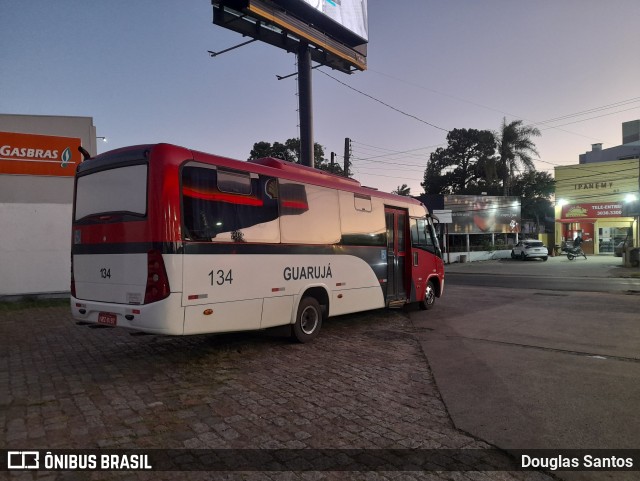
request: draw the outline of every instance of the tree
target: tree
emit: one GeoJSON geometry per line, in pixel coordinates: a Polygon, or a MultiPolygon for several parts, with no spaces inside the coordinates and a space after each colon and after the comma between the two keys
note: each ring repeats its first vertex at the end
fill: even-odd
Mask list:
{"type": "Polygon", "coordinates": [[[267,157],[272,157],[291,162],[297,162],[299,157],[295,150],[291,149],[289,145],[294,139],[290,139],[284,144],[277,142],[271,143],[263,141],[255,143],[250,153],[248,160],[252,160],[267,157]]]}
{"type": "Polygon", "coordinates": [[[535,219],[538,232],[540,226],[541,220],[546,217],[553,218],[554,214],[553,204],[550,199],[555,192],[555,181],[551,175],[545,172],[529,171],[516,176],[513,180],[512,187],[512,194],[522,198],[522,202],[521,213],[523,218],[535,219]]]}
{"type": "MultiPolygon", "coordinates": [[[[265,141],[255,142],[247,160],[252,160],[267,157],[272,157],[283,160],[296,163],[300,163],[300,138],[291,138],[282,143],[278,142],[270,143],[265,141]]],[[[314,162],[315,168],[340,175],[343,175],[343,167],[335,163],[332,170],[330,162],[324,156],[324,148],[319,143],[314,143],[314,162]]]]}
{"type": "Polygon", "coordinates": [[[406,184],[401,184],[403,185],[399,186],[394,190],[391,192],[394,194],[405,196],[410,196],[410,192],[411,188],[406,184]]]}
{"type": "Polygon", "coordinates": [[[496,175],[491,173],[495,170],[495,139],[493,133],[487,130],[465,129],[454,129],[447,134],[448,147],[444,148],[440,147],[431,154],[424,176],[424,180],[421,184],[427,194],[466,194],[479,193],[479,189],[486,188],[487,181],[496,175]]]}
{"type": "Polygon", "coordinates": [[[524,125],[522,119],[508,123],[504,117],[501,128],[495,135],[498,146],[498,151],[500,158],[500,171],[503,183],[503,192],[506,197],[511,194],[511,183],[516,171],[521,167],[526,171],[530,171],[535,170],[533,162],[533,156],[539,156],[534,143],[531,139],[532,136],[540,136],[541,132],[537,128],[524,125]]]}

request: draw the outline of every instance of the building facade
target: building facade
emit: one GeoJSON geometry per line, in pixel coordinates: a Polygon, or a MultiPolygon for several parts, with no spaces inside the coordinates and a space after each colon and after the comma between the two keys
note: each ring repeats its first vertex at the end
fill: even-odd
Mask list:
{"type": "Polygon", "coordinates": [[[592,254],[612,254],[619,242],[628,241],[630,245],[637,247],[640,236],[638,215],[629,207],[640,201],[640,119],[622,123],[622,145],[602,150],[602,144],[592,144],[592,150],[579,156],[579,165],[555,167],[556,193],[556,245],[560,246],[564,242],[570,242],[580,234],[586,242],[583,246],[584,252],[592,254]]]}
{"type": "Polygon", "coordinates": [[[81,146],[92,155],[96,155],[96,130],[91,117],[43,116],[0,114],[0,223],[3,227],[0,231],[0,298],[68,292],[70,283],[70,249],[74,172],[82,157],[77,146],[81,146]]]}
{"type": "Polygon", "coordinates": [[[571,166],[555,167],[556,191],[556,245],[560,246],[564,242],[572,242],[579,234],[585,242],[582,247],[586,254],[613,254],[616,245],[631,236],[634,247],[638,245],[638,222],[636,218],[623,216],[624,203],[638,197],[640,176],[640,159],[632,159],[592,162],[571,166]]]}
{"type": "Polygon", "coordinates": [[[592,150],[579,156],[579,164],[595,163],[619,160],[632,159],[640,157],[640,120],[636,120],[622,123],[622,145],[606,149],[602,149],[602,143],[592,144],[592,150]]]}

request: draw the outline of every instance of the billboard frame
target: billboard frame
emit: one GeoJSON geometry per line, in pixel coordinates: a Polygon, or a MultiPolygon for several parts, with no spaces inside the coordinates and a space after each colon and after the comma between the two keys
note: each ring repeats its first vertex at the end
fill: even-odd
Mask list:
{"type": "MultiPolygon", "coordinates": [[[[298,53],[302,45],[308,45],[312,61],[349,74],[358,71],[366,71],[366,40],[362,40],[352,33],[350,40],[345,36],[340,36],[340,30],[335,30],[332,35],[313,26],[289,12],[278,4],[267,0],[212,0],[213,12],[213,23],[217,25],[283,49],[291,53],[298,53]],[[354,39],[364,42],[359,45],[354,45],[354,39]]],[[[349,31],[344,27],[343,32],[349,31]]]]}

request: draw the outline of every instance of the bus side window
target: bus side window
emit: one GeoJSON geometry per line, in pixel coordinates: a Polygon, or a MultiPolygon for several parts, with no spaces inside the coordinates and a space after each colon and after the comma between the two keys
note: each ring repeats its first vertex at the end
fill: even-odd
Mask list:
{"type": "Polygon", "coordinates": [[[341,235],[341,245],[348,245],[386,246],[387,241],[384,206],[381,200],[367,196],[343,191],[339,191],[341,235]]]}
{"type": "Polygon", "coordinates": [[[338,193],[336,190],[308,184],[304,184],[288,180],[278,179],[278,186],[280,201],[280,210],[281,242],[286,243],[317,244],[337,244],[340,240],[340,223],[338,193]]]}
{"type": "Polygon", "coordinates": [[[186,165],[182,170],[183,217],[186,239],[199,241],[232,242],[279,242],[279,232],[277,190],[272,196],[273,189],[268,189],[276,180],[268,177],[253,178],[248,174],[221,171],[214,168],[186,165]]]}
{"type": "Polygon", "coordinates": [[[371,197],[363,195],[355,194],[354,197],[354,206],[355,210],[363,212],[367,212],[371,213],[373,208],[372,209],[372,204],[371,197]]]}
{"type": "Polygon", "coordinates": [[[250,175],[231,172],[219,171],[217,173],[217,187],[221,192],[244,195],[250,195],[252,192],[252,184],[250,175]]]}

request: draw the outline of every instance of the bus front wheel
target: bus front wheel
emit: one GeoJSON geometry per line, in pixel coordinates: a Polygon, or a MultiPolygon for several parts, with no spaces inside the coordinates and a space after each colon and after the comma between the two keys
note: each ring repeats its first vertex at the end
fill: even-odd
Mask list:
{"type": "Polygon", "coordinates": [[[319,333],[322,323],[322,309],[318,301],[312,297],[306,297],[301,300],[298,309],[296,319],[292,329],[292,336],[297,342],[305,343],[314,339],[319,333]]]}
{"type": "Polygon", "coordinates": [[[433,308],[435,304],[436,298],[436,293],[435,286],[433,281],[429,281],[426,286],[424,298],[420,301],[419,305],[422,310],[429,310],[433,308]]]}

